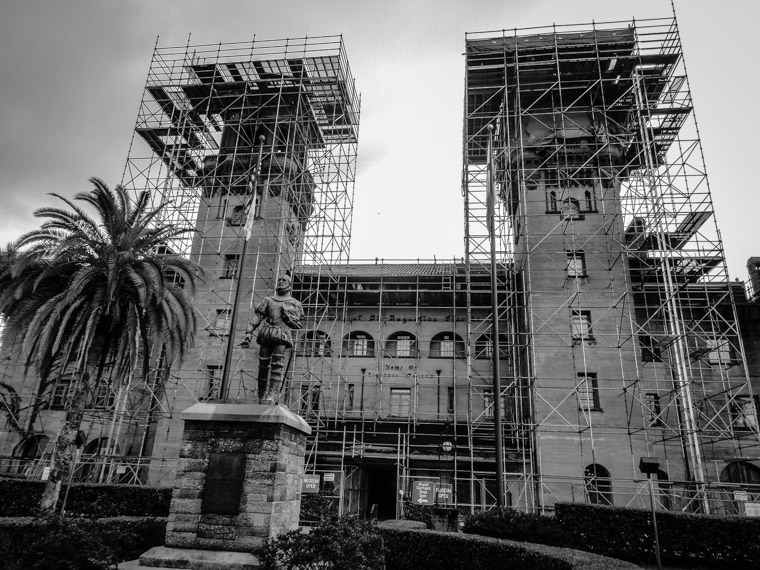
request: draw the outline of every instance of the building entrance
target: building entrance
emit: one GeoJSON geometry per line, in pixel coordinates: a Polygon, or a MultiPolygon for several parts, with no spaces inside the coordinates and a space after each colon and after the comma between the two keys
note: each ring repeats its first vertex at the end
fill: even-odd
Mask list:
{"type": "Polygon", "coordinates": [[[394,519],[396,514],[397,489],[396,472],[395,467],[374,466],[367,468],[366,487],[366,503],[367,515],[369,516],[372,510],[373,505],[377,505],[376,510],[378,519],[394,519]]]}

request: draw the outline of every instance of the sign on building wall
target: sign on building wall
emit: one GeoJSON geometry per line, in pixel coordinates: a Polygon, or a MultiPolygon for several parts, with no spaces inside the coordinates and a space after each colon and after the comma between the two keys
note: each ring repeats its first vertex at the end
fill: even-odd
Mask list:
{"type": "Polygon", "coordinates": [[[453,502],[453,486],[450,484],[442,484],[432,481],[418,480],[413,482],[412,493],[412,502],[419,505],[450,504],[453,502]]]}
{"type": "Polygon", "coordinates": [[[302,485],[302,493],[318,493],[320,488],[320,475],[316,474],[317,475],[304,475],[302,485]]]}

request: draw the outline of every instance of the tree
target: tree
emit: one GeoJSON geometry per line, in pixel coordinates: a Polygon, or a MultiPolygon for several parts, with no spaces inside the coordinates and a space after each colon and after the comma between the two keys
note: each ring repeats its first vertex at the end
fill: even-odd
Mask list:
{"type": "Polygon", "coordinates": [[[167,364],[181,358],[194,339],[196,318],[191,299],[197,278],[202,275],[199,267],[183,257],[166,253],[169,241],[189,231],[160,221],[166,202],[152,209],[149,191],[142,191],[133,203],[121,185],[111,190],[101,180],[92,178],[93,191],[77,194],[72,201],[53,193],[71,209],[48,207],[38,209],[34,216],[48,219],[39,228],[20,237],[10,262],[0,264],[0,314],[5,321],[2,337],[3,351],[17,350],[26,374],[31,367],[35,367],[42,383],[65,370],[75,381],[73,396],[59,434],[48,481],[40,506],[43,512],[54,512],[63,477],[70,468],[75,440],[80,428],[86,401],[107,368],[116,382],[124,382],[135,373],[147,379],[151,358],[164,351],[167,364]],[[94,208],[97,216],[91,217],[75,200],[94,208]]]}

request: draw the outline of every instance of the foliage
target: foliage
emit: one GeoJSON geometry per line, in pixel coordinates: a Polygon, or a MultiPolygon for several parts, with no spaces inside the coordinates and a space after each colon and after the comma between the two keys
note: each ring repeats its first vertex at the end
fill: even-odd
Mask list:
{"type": "MultiPolygon", "coordinates": [[[[100,485],[72,484],[66,504],[66,513],[77,514],[93,517],[113,517],[120,516],[143,517],[149,516],[162,517],[168,516],[172,490],[168,488],[157,488],[123,485],[100,485]]],[[[0,479],[0,517],[14,517],[33,516],[36,512],[44,487],[44,482],[13,479],[0,479]]],[[[66,485],[62,485],[65,494],[66,485]]]]}
{"type": "MultiPolygon", "coordinates": [[[[757,539],[760,534],[760,519],[747,517],[707,515],[657,511],[657,523],[663,563],[690,567],[696,565],[727,568],[760,568],[760,544],[757,539]]],[[[558,520],[572,537],[575,547],[632,561],[653,564],[655,560],[651,510],[604,506],[560,503],[555,506],[556,516],[558,520]]]]}
{"type": "Polygon", "coordinates": [[[287,570],[314,570],[319,569],[342,570],[381,570],[385,568],[385,558],[382,538],[370,523],[346,518],[334,517],[322,520],[307,533],[295,530],[268,540],[253,552],[259,559],[260,567],[265,570],[273,570],[281,568],[287,570]]]}
{"type": "Polygon", "coordinates": [[[466,568],[470,570],[490,570],[494,568],[508,568],[512,570],[571,570],[575,569],[596,570],[632,569],[637,567],[628,563],[588,553],[543,545],[519,543],[486,537],[421,530],[402,530],[380,524],[378,529],[382,536],[386,547],[386,562],[388,570],[439,570],[443,568],[466,568]]]}
{"type": "Polygon", "coordinates": [[[417,505],[408,500],[403,503],[403,514],[405,519],[408,520],[419,521],[425,523],[427,529],[433,529],[434,525],[433,518],[433,511],[431,506],[425,505],[417,505]]]}
{"type": "Polygon", "coordinates": [[[570,537],[564,530],[562,526],[555,518],[531,513],[525,513],[509,508],[494,508],[489,510],[470,515],[465,520],[463,531],[466,533],[505,539],[559,546],[570,546],[570,537]]]}
{"type": "Polygon", "coordinates": [[[70,210],[52,207],[39,208],[34,216],[47,219],[40,228],[22,236],[0,261],[0,314],[5,320],[1,343],[5,352],[17,351],[26,371],[34,365],[43,384],[67,373],[76,387],[58,441],[50,475],[41,507],[54,510],[63,473],[67,473],[72,457],[73,442],[79,430],[87,395],[94,393],[106,370],[114,382],[123,382],[140,367],[142,379],[147,379],[151,357],[163,351],[167,365],[181,357],[192,342],[196,326],[196,318],[189,296],[172,278],[179,277],[192,295],[199,266],[179,256],[165,254],[169,241],[187,231],[159,221],[166,202],[152,209],[149,192],[141,192],[134,204],[121,186],[111,190],[100,180],[91,178],[94,188],[90,193],[78,193],[72,201],[55,194],[70,210]],[[97,216],[92,217],[74,201],[82,202],[95,209],[97,216]]]}
{"type": "Polygon", "coordinates": [[[164,519],[150,518],[130,518],[93,520],[67,517],[62,520],[54,519],[0,519],[0,556],[5,570],[90,570],[114,568],[117,562],[136,558],[145,550],[163,543],[166,523],[164,519]]]}
{"type": "Polygon", "coordinates": [[[301,494],[300,519],[300,524],[311,523],[335,516],[337,515],[338,507],[338,497],[327,494],[318,493],[301,494]]]}

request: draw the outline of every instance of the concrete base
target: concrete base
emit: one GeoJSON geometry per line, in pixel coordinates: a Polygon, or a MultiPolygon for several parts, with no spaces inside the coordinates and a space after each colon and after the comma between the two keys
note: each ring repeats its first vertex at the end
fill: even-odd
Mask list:
{"type": "Polygon", "coordinates": [[[154,570],[181,569],[192,570],[253,570],[258,568],[258,561],[252,554],[240,552],[230,552],[173,548],[161,546],[153,548],[141,555],[139,560],[122,563],[118,566],[119,570],[137,570],[150,568],[154,570]]]}

